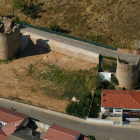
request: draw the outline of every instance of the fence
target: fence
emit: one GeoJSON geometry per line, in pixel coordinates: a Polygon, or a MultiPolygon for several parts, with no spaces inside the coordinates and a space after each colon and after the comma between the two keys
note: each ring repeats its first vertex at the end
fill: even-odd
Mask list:
{"type": "Polygon", "coordinates": [[[90,41],[80,38],[68,35],[57,32],[55,32],[51,30],[45,28],[39,27],[25,23],[21,22],[18,22],[18,24],[22,25],[20,26],[25,26],[40,30],[50,33],[58,35],[72,39],[83,42],[93,45],[105,48],[113,50],[118,50],[118,48],[106,45],[100,44],[90,41]]]}
{"type": "Polygon", "coordinates": [[[86,121],[88,122],[92,122],[104,124],[114,124],[114,121],[112,120],[98,119],[92,118],[88,118],[87,116],[86,121]]]}

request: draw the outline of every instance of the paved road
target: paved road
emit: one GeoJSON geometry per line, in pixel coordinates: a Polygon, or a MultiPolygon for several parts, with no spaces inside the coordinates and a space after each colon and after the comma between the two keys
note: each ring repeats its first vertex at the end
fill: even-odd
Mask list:
{"type": "Polygon", "coordinates": [[[51,113],[47,113],[40,111],[37,109],[36,108],[32,109],[31,108],[24,105],[25,104],[20,104],[20,105],[15,102],[10,102],[12,101],[0,99],[0,106],[10,109],[10,107],[13,107],[17,111],[21,113],[25,114],[33,118],[35,118],[39,120],[41,122],[45,123],[49,125],[53,124],[53,122],[60,125],[76,130],[81,132],[86,135],[95,135],[97,140],[106,140],[108,139],[106,138],[111,138],[107,140],[139,140],[140,140],[140,129],[127,128],[123,127],[119,127],[106,125],[102,125],[86,123],[86,121],[74,120],[50,114],[51,113]]]}
{"type": "Polygon", "coordinates": [[[97,46],[82,42],[72,39],[64,37],[57,35],[42,31],[32,28],[26,27],[28,28],[22,28],[21,31],[22,32],[26,31],[29,32],[45,37],[48,39],[52,39],[57,41],[71,45],[81,48],[91,51],[107,56],[116,57],[119,55],[121,59],[123,59],[129,62],[135,63],[138,58],[138,56],[134,55],[124,54],[120,52],[108,49],[106,49],[102,47],[97,46]]]}

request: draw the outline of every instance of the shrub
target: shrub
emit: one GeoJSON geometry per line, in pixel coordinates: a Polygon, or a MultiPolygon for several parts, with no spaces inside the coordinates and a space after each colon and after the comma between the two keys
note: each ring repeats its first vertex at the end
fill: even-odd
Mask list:
{"type": "Polygon", "coordinates": [[[105,81],[101,84],[103,84],[103,89],[115,89],[115,86],[110,83],[111,82],[105,81]]]}
{"type": "Polygon", "coordinates": [[[15,23],[19,22],[19,17],[18,19],[17,15],[13,21],[13,22],[17,22],[15,23]]]}
{"type": "Polygon", "coordinates": [[[113,76],[112,78],[111,76],[111,82],[114,84],[118,85],[119,82],[118,82],[117,78],[113,76]]]}
{"type": "Polygon", "coordinates": [[[90,136],[87,137],[91,140],[96,140],[95,136],[88,135],[90,136]]]}
{"type": "Polygon", "coordinates": [[[51,23],[50,28],[50,30],[57,32],[59,32],[60,28],[60,26],[55,23],[51,23]]]}
{"type": "Polygon", "coordinates": [[[115,89],[115,86],[111,84],[106,88],[109,89],[115,89]]]}
{"type": "Polygon", "coordinates": [[[135,86],[131,89],[136,90],[140,89],[140,86],[138,85],[136,86],[135,86]]]}
{"type": "Polygon", "coordinates": [[[73,101],[68,104],[68,107],[67,105],[66,110],[67,114],[72,115],[83,118],[84,117],[86,117],[88,113],[92,97],[90,93],[86,93],[88,94],[83,94],[83,95],[80,100],[79,102],[73,102],[73,101]]]}

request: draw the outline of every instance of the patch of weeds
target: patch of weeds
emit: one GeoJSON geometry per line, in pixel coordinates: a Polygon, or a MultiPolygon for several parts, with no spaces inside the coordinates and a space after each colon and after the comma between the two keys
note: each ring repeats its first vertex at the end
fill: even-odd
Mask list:
{"type": "Polygon", "coordinates": [[[31,87],[31,91],[33,92],[37,92],[38,90],[33,87],[31,87]]]}
{"type": "Polygon", "coordinates": [[[116,71],[116,63],[114,62],[108,63],[110,64],[106,63],[103,62],[101,67],[103,71],[114,72],[116,71]]]}
{"type": "Polygon", "coordinates": [[[18,23],[19,21],[19,17],[16,16],[13,20],[13,22],[18,23]]]}
{"type": "Polygon", "coordinates": [[[41,105],[40,103],[37,103],[37,106],[41,108],[45,108],[45,105],[41,105]]]}
{"type": "MultiPolygon", "coordinates": [[[[111,57],[105,56],[100,54],[100,58],[103,58],[115,61],[117,61],[117,58],[113,57],[111,57]]],[[[126,61],[122,59],[120,59],[119,58],[120,62],[126,63],[126,61]]]]}
{"type": "Polygon", "coordinates": [[[28,104],[32,105],[31,104],[33,103],[29,100],[28,99],[28,104]]]}
{"type": "Polygon", "coordinates": [[[28,69],[27,76],[31,76],[35,71],[34,65],[32,64],[29,65],[27,71],[28,69]]]}
{"type": "Polygon", "coordinates": [[[13,61],[14,60],[16,59],[14,57],[13,59],[7,60],[0,60],[0,65],[3,64],[7,64],[13,61]]]}
{"type": "Polygon", "coordinates": [[[10,100],[14,100],[20,102],[24,101],[25,100],[21,99],[17,96],[10,96],[9,98],[10,100]]]}
{"type": "Polygon", "coordinates": [[[34,73],[34,69],[35,70],[35,74],[32,76],[35,78],[43,82],[47,81],[46,82],[50,81],[50,82],[52,86],[45,85],[42,87],[40,87],[46,94],[47,95],[62,99],[67,98],[71,99],[73,97],[80,97],[82,94],[90,92],[90,90],[94,88],[95,80],[96,79],[98,80],[94,74],[96,74],[95,69],[96,68],[94,68],[87,70],[74,70],[76,71],[61,69],[59,67],[52,65],[45,66],[48,68],[41,70],[36,69],[31,65],[30,65],[28,69],[28,75],[32,75],[32,73],[34,73]]]}
{"type": "Polygon", "coordinates": [[[127,0],[126,3],[129,4],[136,3],[136,1],[134,0],[127,0]]]}
{"type": "Polygon", "coordinates": [[[50,30],[57,32],[59,32],[60,28],[60,26],[59,25],[55,23],[51,23],[50,26],[50,30]]]}
{"type": "Polygon", "coordinates": [[[98,21],[98,18],[95,18],[95,21],[98,21]]]}

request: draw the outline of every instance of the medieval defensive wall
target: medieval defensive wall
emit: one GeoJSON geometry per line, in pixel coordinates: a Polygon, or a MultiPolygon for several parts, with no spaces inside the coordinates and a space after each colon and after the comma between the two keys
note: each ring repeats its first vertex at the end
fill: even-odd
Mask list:
{"type": "Polygon", "coordinates": [[[4,17],[0,17],[0,58],[1,60],[5,60],[13,58],[19,49],[20,45],[20,26],[17,24],[13,23],[11,19],[8,19],[4,17]]]}
{"type": "Polygon", "coordinates": [[[138,84],[139,80],[139,58],[136,63],[137,64],[128,63],[124,63],[120,62],[119,56],[117,59],[117,65],[116,76],[119,82],[119,84],[120,86],[125,88],[126,89],[131,89],[138,84]]]}

